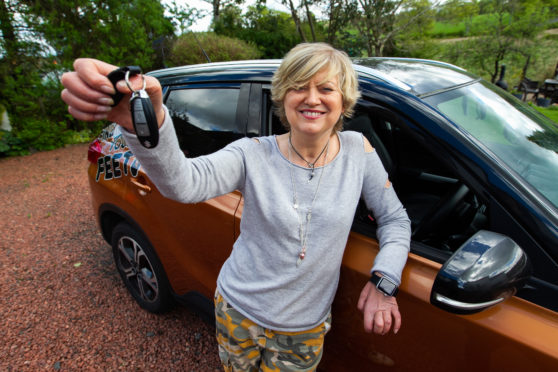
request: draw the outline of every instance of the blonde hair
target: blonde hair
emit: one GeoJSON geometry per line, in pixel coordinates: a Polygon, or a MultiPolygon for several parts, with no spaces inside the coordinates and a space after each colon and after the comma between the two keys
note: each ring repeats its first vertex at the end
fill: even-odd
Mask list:
{"type": "Polygon", "coordinates": [[[339,89],[342,95],[344,113],[334,128],[334,130],[341,130],[343,125],[343,116],[350,118],[354,112],[354,107],[360,95],[358,88],[358,80],[351,61],[346,53],[336,49],[325,43],[302,43],[289,50],[273,77],[271,92],[275,111],[284,126],[290,130],[284,107],[284,99],[289,90],[295,89],[305,85],[319,72],[325,69],[329,72],[326,81],[335,75],[338,79],[339,89]]]}

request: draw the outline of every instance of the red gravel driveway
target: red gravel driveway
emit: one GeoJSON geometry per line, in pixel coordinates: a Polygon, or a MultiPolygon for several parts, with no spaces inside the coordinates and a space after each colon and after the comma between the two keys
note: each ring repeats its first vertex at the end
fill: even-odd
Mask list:
{"type": "Polygon", "coordinates": [[[1,239],[0,244],[0,371],[73,370],[102,370],[211,371],[220,370],[213,328],[189,310],[180,306],[165,315],[153,315],[139,308],[127,292],[114,267],[110,246],[102,239],[97,227],[91,205],[86,173],[87,163],[87,145],[76,145],[61,149],[17,158],[0,159],[0,205],[2,209],[0,220],[1,239]]]}

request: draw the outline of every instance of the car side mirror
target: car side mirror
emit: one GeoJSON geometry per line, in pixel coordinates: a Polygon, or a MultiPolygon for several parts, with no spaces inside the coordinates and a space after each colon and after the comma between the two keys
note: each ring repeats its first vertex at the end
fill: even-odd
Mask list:
{"type": "Polygon", "coordinates": [[[431,304],[449,312],[457,314],[473,314],[497,304],[514,295],[525,284],[531,273],[531,265],[525,252],[511,239],[504,235],[489,231],[481,230],[464,243],[444,264],[435,279],[430,298],[431,304]]]}

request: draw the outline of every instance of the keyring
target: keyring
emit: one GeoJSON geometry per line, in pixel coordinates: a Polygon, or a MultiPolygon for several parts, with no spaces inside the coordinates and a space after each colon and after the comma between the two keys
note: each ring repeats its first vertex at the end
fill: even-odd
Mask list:
{"type": "MultiPolygon", "coordinates": [[[[125,74],[125,81],[127,86],[130,90],[133,93],[137,91],[133,89],[129,81],[129,78],[130,72],[128,69],[125,74]]],[[[140,89],[138,90],[145,90],[146,86],[145,76],[142,74],[141,75],[143,82],[143,87],[140,89]]]]}

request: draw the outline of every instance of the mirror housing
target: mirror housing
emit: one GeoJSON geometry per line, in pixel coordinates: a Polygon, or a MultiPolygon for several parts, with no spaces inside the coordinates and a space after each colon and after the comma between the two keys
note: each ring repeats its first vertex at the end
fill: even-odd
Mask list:
{"type": "Polygon", "coordinates": [[[431,304],[449,312],[457,314],[473,314],[497,304],[514,295],[525,284],[531,273],[531,265],[525,252],[510,238],[504,235],[489,231],[481,230],[464,243],[445,263],[440,270],[434,282],[430,299],[431,304]]]}

